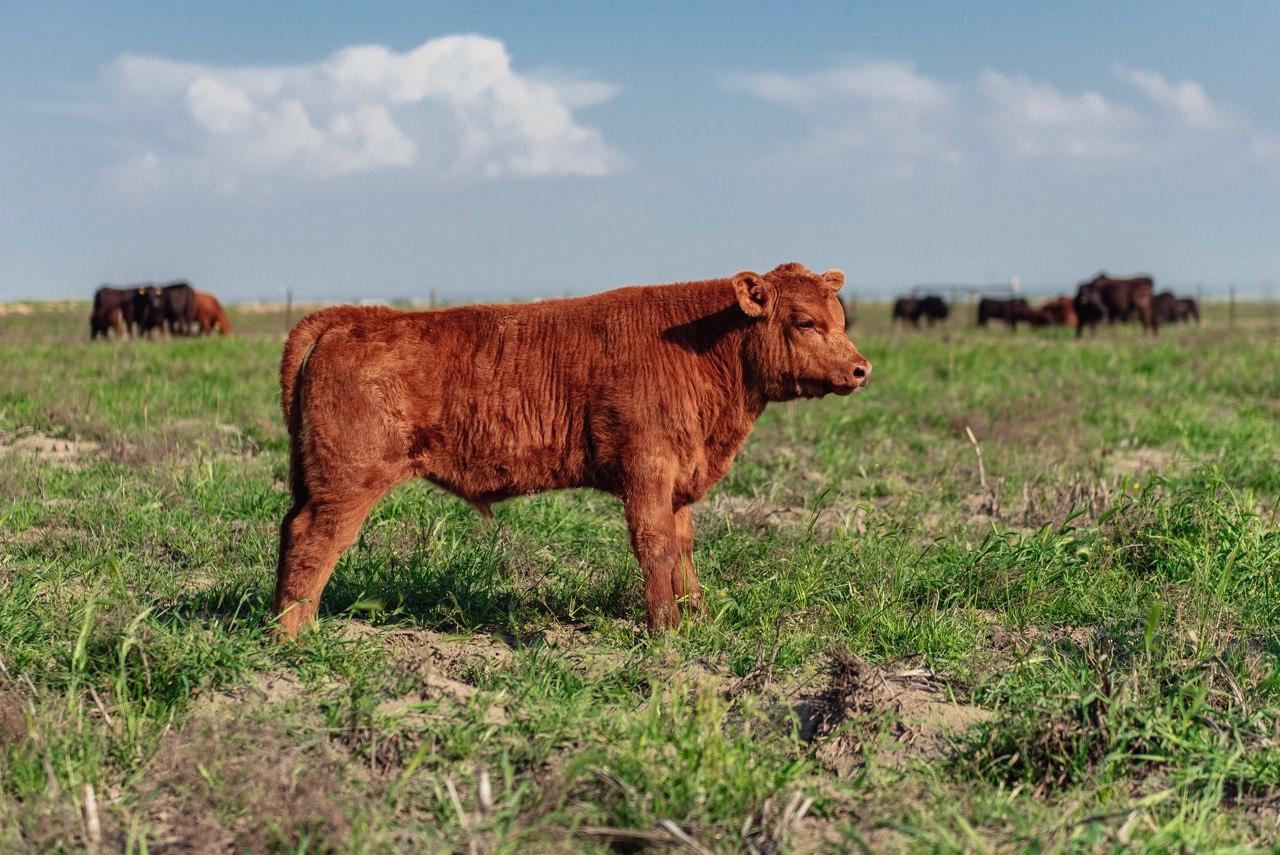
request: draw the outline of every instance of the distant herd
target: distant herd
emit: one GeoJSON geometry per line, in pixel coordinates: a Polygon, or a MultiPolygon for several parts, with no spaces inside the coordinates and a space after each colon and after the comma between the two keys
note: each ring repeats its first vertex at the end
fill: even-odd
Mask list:
{"type": "MultiPolygon", "coordinates": [[[[1197,301],[1168,292],[1155,293],[1153,280],[1149,275],[1118,279],[1101,272],[1092,279],[1079,285],[1075,298],[1063,296],[1035,307],[1023,298],[981,298],[977,306],[976,323],[984,328],[991,321],[1001,321],[1015,330],[1020,322],[1035,327],[1054,325],[1074,328],[1078,338],[1088,329],[1094,332],[1101,321],[1126,323],[1136,318],[1145,330],[1155,333],[1161,324],[1201,321],[1197,301]]],[[[930,295],[898,298],[893,305],[892,319],[918,328],[922,317],[930,326],[947,318],[950,310],[942,296],[930,295]]]]}
{"type": "Polygon", "coordinates": [[[112,332],[117,337],[150,337],[165,333],[174,336],[185,336],[218,332],[221,336],[231,333],[231,325],[219,301],[212,294],[196,291],[188,282],[179,280],[164,284],[144,283],[127,287],[100,286],[95,293],[90,318],[91,339],[108,338],[112,332]]]}
{"type": "MultiPolygon", "coordinates": [[[[1113,277],[1103,272],[1079,285],[1075,297],[1062,296],[1033,307],[1025,298],[982,297],[976,307],[975,324],[985,328],[991,320],[1003,322],[1016,331],[1019,322],[1033,327],[1058,326],[1074,329],[1078,338],[1087,330],[1094,332],[1104,320],[1111,324],[1137,319],[1145,330],[1155,333],[1161,324],[1201,321],[1197,300],[1167,291],[1155,293],[1152,276],[1113,277]]],[[[231,324],[219,300],[211,294],[195,290],[188,281],[178,280],[161,284],[145,283],[124,287],[104,285],[96,290],[90,317],[91,339],[115,337],[150,337],[161,334],[180,336],[231,333],[231,324]]],[[[922,320],[930,327],[949,318],[952,308],[940,294],[924,294],[898,298],[892,305],[892,319],[919,329],[922,320]]],[[[853,307],[840,297],[846,331],[854,324],[853,307]]]]}

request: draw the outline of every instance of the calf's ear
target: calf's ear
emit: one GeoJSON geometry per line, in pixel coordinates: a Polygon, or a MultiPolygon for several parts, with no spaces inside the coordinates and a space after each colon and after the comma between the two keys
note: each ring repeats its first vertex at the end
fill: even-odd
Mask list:
{"type": "Polygon", "coordinates": [[[742,311],[749,317],[761,317],[766,314],[771,297],[768,287],[761,275],[753,271],[741,271],[732,278],[738,304],[742,311]]]}
{"type": "Polygon", "coordinates": [[[843,286],[845,282],[845,275],[842,270],[835,269],[831,269],[821,275],[823,282],[830,291],[834,293],[839,291],[843,286]]]}

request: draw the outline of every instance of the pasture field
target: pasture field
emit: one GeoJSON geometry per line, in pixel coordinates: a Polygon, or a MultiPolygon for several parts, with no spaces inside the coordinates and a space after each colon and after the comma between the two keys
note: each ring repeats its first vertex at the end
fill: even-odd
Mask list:
{"type": "Polygon", "coordinates": [[[1276,323],[1243,306],[1233,329],[1217,306],[1202,326],[1168,328],[1153,342],[1130,326],[1077,343],[1066,331],[974,331],[964,311],[944,328],[913,333],[888,327],[887,308],[864,306],[852,337],[876,365],[872,387],[854,397],[770,407],[729,476],[697,511],[696,559],[710,614],[670,635],[645,636],[640,582],[616,501],[583,491],[503,503],[489,529],[462,503],[423,483],[401,487],[378,506],[326,591],[320,624],[301,646],[269,644],[264,622],[273,579],[277,527],[289,501],[276,376],[284,319],[233,311],[234,338],[88,344],[85,308],[44,308],[0,320],[0,850],[538,852],[684,848],[684,852],[1272,849],[1280,838],[1280,346],[1276,323]]]}

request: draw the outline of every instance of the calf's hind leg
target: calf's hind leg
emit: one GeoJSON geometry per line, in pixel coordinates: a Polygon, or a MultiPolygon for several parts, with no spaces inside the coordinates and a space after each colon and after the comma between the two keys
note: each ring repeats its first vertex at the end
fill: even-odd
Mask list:
{"type": "Polygon", "coordinates": [[[705,613],[701,589],[697,580],[693,559],[693,526],[690,506],[685,506],[674,513],[674,528],[678,557],[673,569],[672,588],[675,599],[692,612],[699,614],[705,613]]]}
{"type": "Polygon", "coordinates": [[[389,489],[389,485],[375,490],[363,490],[344,495],[339,499],[328,499],[311,496],[296,502],[282,524],[277,578],[272,610],[277,619],[277,635],[295,639],[299,630],[315,617],[322,592],[343,552],[354,542],[364,521],[376,502],[389,489]]]}

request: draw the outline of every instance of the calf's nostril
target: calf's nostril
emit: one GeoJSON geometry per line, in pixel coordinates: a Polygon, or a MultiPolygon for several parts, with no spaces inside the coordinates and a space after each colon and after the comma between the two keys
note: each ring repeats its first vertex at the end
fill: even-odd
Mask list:
{"type": "Polygon", "coordinates": [[[854,377],[860,379],[865,378],[867,374],[866,368],[862,366],[858,366],[854,368],[853,373],[854,377]]]}

